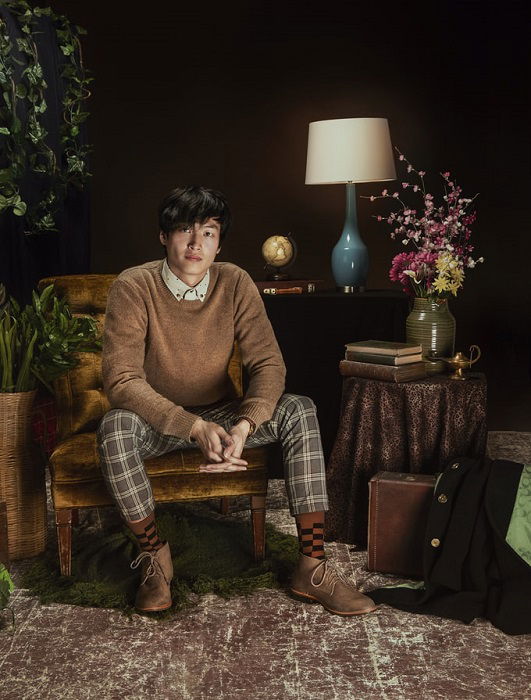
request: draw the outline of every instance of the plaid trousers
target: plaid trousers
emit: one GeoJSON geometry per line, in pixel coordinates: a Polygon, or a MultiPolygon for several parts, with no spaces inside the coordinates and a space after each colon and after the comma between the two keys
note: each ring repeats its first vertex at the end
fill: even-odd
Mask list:
{"type": "MultiPolygon", "coordinates": [[[[102,418],[97,433],[98,450],[105,482],[124,520],[135,521],[146,518],[154,511],[155,507],[151,486],[143,460],[175,450],[190,449],[198,446],[188,440],[158,433],[144,420],[133,412],[123,409],[112,409],[102,418]]],[[[254,447],[280,442],[282,450],[286,488],[291,515],[303,513],[328,510],[325,469],[321,440],[315,405],[309,397],[283,394],[279,400],[271,419],[258,427],[254,434],[247,439],[245,447],[254,447]]],[[[235,400],[210,407],[186,408],[206,420],[218,423],[228,431],[236,418],[239,401],[235,400]]]]}

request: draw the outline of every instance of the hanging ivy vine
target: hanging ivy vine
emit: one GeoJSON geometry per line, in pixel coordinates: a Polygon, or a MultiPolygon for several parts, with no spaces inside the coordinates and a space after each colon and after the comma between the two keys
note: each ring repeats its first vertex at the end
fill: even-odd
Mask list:
{"type": "Polygon", "coordinates": [[[83,66],[80,36],[87,33],[80,27],[72,25],[66,17],[55,14],[51,8],[32,7],[26,0],[3,0],[3,4],[17,21],[22,35],[14,45],[10,38],[5,20],[0,16],[0,139],[4,156],[0,174],[0,214],[11,211],[14,215],[25,217],[25,232],[30,235],[57,230],[56,218],[61,205],[71,187],[82,189],[90,177],[86,159],[91,148],[81,140],[81,126],[88,116],[83,105],[90,95],[89,85],[92,80],[83,66]],[[65,58],[61,71],[63,86],[62,122],[59,129],[61,150],[58,154],[49,146],[43,116],[48,109],[45,97],[47,85],[39,59],[38,42],[38,23],[41,17],[49,17],[54,26],[59,49],[65,58]],[[42,181],[42,190],[36,202],[26,202],[21,191],[22,182],[29,172],[42,181]]]}

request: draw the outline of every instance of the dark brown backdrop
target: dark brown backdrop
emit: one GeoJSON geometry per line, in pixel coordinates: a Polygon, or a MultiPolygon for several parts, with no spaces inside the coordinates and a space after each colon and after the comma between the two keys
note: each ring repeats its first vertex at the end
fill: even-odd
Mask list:
{"type": "MultiPolygon", "coordinates": [[[[345,189],[341,186],[304,186],[307,127],[312,120],[358,116],[386,116],[390,121],[392,140],[418,167],[433,173],[450,169],[467,194],[480,193],[474,241],[486,264],[467,275],[464,290],[451,307],[457,319],[457,345],[464,350],[473,342],[481,345],[485,358],[477,368],[487,372],[489,380],[489,428],[531,430],[529,234],[528,217],[530,178],[528,32],[524,2],[496,3],[489,1],[384,3],[330,2],[265,2],[191,3],[171,2],[145,3],[138,12],[127,2],[87,3],[52,0],[53,7],[89,30],[84,44],[86,62],[95,75],[89,130],[94,144],[91,239],[93,272],[113,272],[160,256],[155,212],[160,196],[178,183],[201,183],[224,190],[230,198],[236,221],[219,259],[231,259],[257,277],[262,274],[261,243],[269,234],[293,232],[300,252],[292,274],[326,279],[332,284],[328,257],[342,227],[345,189]]],[[[358,211],[371,256],[370,287],[392,287],[387,277],[390,259],[399,248],[369,215],[377,210],[362,199],[358,211]]],[[[378,188],[366,185],[358,187],[363,194],[377,193],[378,188]]]]}

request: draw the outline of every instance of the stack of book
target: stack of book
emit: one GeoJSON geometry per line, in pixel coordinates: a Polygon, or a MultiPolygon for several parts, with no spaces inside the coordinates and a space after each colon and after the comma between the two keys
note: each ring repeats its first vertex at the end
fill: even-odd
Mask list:
{"type": "Polygon", "coordinates": [[[424,361],[422,359],[422,346],[418,344],[370,340],[350,343],[346,344],[345,359],[340,361],[340,373],[344,376],[355,376],[387,381],[402,382],[425,378],[427,375],[424,361]]]}

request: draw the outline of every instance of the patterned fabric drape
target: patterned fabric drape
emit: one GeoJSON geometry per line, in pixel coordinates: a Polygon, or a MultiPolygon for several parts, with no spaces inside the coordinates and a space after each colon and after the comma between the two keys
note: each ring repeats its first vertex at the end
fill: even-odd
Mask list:
{"type": "Polygon", "coordinates": [[[468,381],[454,381],[442,374],[423,380],[397,384],[354,377],[345,378],[343,385],[341,414],[338,433],[328,466],[327,475],[330,509],[327,515],[326,538],[365,546],[367,539],[368,497],[368,482],[377,471],[389,471],[433,474],[441,471],[448,460],[455,456],[481,457],[485,452],[487,431],[486,424],[486,401],[487,387],[484,375],[475,372],[468,381]]]}

